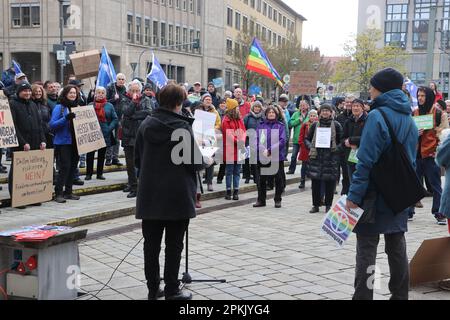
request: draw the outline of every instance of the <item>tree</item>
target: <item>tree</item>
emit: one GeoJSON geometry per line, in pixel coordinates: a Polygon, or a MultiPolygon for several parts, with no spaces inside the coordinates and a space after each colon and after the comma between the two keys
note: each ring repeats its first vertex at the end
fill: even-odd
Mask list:
{"type": "Polygon", "coordinates": [[[370,79],[375,73],[384,68],[391,67],[397,69],[404,74],[405,70],[405,61],[407,56],[402,48],[391,45],[380,47],[377,45],[383,38],[383,34],[381,30],[375,29],[370,29],[356,37],[356,43],[348,43],[344,45],[345,55],[351,59],[339,62],[336,67],[336,71],[331,81],[336,84],[339,92],[360,92],[364,98],[368,97],[370,85],[370,79]]]}

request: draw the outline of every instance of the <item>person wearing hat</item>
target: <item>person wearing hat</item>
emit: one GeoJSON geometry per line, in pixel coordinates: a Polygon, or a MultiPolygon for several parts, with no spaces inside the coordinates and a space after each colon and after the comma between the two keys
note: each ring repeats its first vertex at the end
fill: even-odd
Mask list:
{"type": "MultiPolygon", "coordinates": [[[[39,110],[35,103],[32,100],[32,87],[28,82],[24,81],[17,84],[16,95],[11,99],[10,106],[19,145],[18,147],[12,148],[12,152],[16,152],[38,150],[45,150],[47,146],[46,143],[46,139],[39,110]]],[[[8,183],[10,195],[12,195],[12,180],[14,167],[12,165],[9,175],[9,181],[8,183]]]]}
{"type": "Polygon", "coordinates": [[[202,87],[202,84],[199,82],[195,82],[193,88],[192,87],[192,92],[191,94],[197,97],[201,98],[206,92],[202,87]]]}
{"type": "Polygon", "coordinates": [[[4,89],[4,93],[6,97],[10,100],[16,94],[18,86],[23,82],[28,82],[28,80],[25,74],[23,73],[17,73],[14,78],[15,82],[11,85],[5,88],[4,89]]]}
{"type": "Polygon", "coordinates": [[[213,103],[213,105],[217,108],[219,108],[221,98],[219,94],[218,95],[217,90],[214,84],[215,83],[210,82],[209,84],[208,82],[207,92],[211,95],[213,103]]]}
{"type": "Polygon", "coordinates": [[[306,147],[310,150],[310,157],[308,167],[308,175],[312,182],[312,189],[313,207],[310,213],[318,213],[320,209],[322,197],[321,196],[321,188],[323,183],[325,186],[325,197],[326,213],[330,210],[333,203],[335,189],[339,174],[338,168],[339,166],[339,150],[342,134],[342,128],[340,124],[332,118],[333,108],[328,104],[323,104],[319,110],[319,121],[311,125],[309,132],[305,140],[306,147]],[[329,144],[318,144],[317,137],[318,128],[327,130],[329,133],[329,144]]]}
{"type": "MultiPolygon", "coordinates": [[[[418,130],[411,116],[411,108],[408,98],[402,90],[403,80],[402,74],[395,69],[387,68],[375,74],[371,80],[370,96],[373,102],[372,109],[367,118],[361,139],[356,170],[353,175],[349,193],[347,199],[347,209],[354,209],[363,205],[364,199],[367,194],[374,193],[376,198],[373,223],[358,223],[354,231],[357,237],[356,272],[354,300],[373,300],[373,288],[367,285],[374,276],[380,235],[384,235],[385,241],[385,250],[387,254],[391,277],[389,287],[392,295],[391,300],[407,300],[409,296],[409,270],[405,234],[407,230],[409,209],[399,213],[395,213],[386,204],[374,183],[371,174],[374,164],[378,163],[383,154],[392,146],[392,141],[387,124],[382,115],[378,110],[382,110],[386,115],[398,140],[404,147],[411,165],[415,162],[417,152],[418,130]]],[[[402,191],[398,190],[398,197],[403,197],[402,191]]]]}

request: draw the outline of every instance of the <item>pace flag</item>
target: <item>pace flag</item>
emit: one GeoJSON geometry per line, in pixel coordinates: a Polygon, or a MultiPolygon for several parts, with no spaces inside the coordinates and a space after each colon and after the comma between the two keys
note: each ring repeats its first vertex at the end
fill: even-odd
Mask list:
{"type": "Polygon", "coordinates": [[[271,63],[269,59],[256,38],[254,38],[253,43],[250,50],[250,53],[247,64],[246,69],[257,73],[274,80],[282,87],[283,85],[281,77],[271,63]]]}

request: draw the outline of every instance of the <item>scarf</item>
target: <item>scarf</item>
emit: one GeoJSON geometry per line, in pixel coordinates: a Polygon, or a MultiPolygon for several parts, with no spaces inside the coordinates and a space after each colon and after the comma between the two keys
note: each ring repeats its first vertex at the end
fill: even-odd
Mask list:
{"type": "Polygon", "coordinates": [[[100,123],[106,123],[106,116],[104,107],[108,101],[105,99],[98,101],[95,102],[95,111],[98,119],[100,123]]]}
{"type": "Polygon", "coordinates": [[[331,152],[333,153],[337,151],[336,138],[336,126],[334,121],[330,118],[331,119],[320,119],[320,120],[317,125],[315,130],[311,148],[310,153],[310,158],[313,159],[317,159],[318,153],[317,148],[316,150],[317,128],[323,127],[321,128],[327,128],[331,127],[331,152]]]}
{"type": "Polygon", "coordinates": [[[254,113],[254,111],[252,111],[250,112],[252,116],[256,119],[261,119],[263,117],[263,113],[261,112],[257,114],[254,113]]]}

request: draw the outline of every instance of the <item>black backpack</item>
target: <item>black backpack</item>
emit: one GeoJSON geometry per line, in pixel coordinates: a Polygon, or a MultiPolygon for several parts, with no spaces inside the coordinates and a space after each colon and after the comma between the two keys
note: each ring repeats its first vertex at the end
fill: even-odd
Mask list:
{"type": "MultiPolygon", "coordinates": [[[[383,196],[384,200],[390,209],[396,214],[398,214],[413,206],[425,197],[425,191],[410,161],[404,146],[399,142],[389,121],[385,113],[380,109],[378,109],[385,121],[388,127],[392,142],[392,146],[385,152],[384,152],[379,160],[374,166],[371,172],[371,177],[375,184],[377,191],[383,196]]],[[[413,125],[408,131],[411,132],[413,125]]]]}

